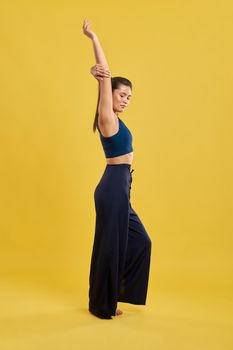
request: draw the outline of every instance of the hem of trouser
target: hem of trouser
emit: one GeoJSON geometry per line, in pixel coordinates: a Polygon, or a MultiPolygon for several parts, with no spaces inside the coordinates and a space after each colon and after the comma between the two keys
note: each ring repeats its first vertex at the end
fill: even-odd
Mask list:
{"type": "Polygon", "coordinates": [[[100,312],[98,312],[90,308],[89,307],[89,312],[95,316],[102,319],[112,319],[112,316],[114,316],[114,315],[110,315],[106,313],[100,312]]]}
{"type": "Polygon", "coordinates": [[[118,298],[118,302],[128,303],[138,305],[146,305],[146,302],[144,301],[139,301],[130,299],[122,298],[118,298]]]}

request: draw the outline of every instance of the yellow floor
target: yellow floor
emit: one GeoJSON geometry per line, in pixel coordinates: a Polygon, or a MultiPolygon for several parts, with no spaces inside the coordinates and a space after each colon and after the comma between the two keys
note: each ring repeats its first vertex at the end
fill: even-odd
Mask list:
{"type": "Polygon", "coordinates": [[[172,349],[199,350],[220,349],[229,350],[233,348],[232,335],[232,314],[230,310],[231,306],[227,300],[205,298],[198,298],[190,300],[186,297],[164,296],[148,292],[147,306],[141,306],[124,303],[119,303],[118,307],[122,309],[123,315],[115,317],[111,320],[105,320],[99,319],[89,313],[87,309],[88,297],[69,294],[58,295],[55,291],[43,290],[26,283],[22,283],[5,280],[1,282],[0,308],[1,306],[0,325],[1,332],[0,341],[0,349],[5,350],[68,349],[112,349],[124,349],[131,350],[154,349],[165,350],[172,349]]]}

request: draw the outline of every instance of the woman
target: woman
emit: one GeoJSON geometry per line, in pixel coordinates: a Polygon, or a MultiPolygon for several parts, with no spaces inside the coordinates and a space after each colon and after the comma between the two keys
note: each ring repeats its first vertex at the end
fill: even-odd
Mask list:
{"type": "Polygon", "coordinates": [[[124,111],[128,105],[132,94],[132,84],[128,79],[120,77],[111,78],[110,70],[100,43],[96,34],[90,30],[90,23],[87,19],[83,22],[83,33],[92,40],[96,62],[96,66],[92,67],[91,72],[98,80],[99,95],[93,129],[98,129],[100,138],[107,162],[104,172],[95,190],[94,195],[96,215],[95,232],[91,261],[89,281],[89,312],[99,318],[110,319],[114,316],[122,314],[121,310],[117,309],[117,301],[141,305],[145,305],[148,285],[152,242],[149,237],[146,230],[130,202],[130,192],[132,180],[132,173],[131,166],[133,157],[132,134],[123,121],[119,118],[118,114],[124,111]]]}

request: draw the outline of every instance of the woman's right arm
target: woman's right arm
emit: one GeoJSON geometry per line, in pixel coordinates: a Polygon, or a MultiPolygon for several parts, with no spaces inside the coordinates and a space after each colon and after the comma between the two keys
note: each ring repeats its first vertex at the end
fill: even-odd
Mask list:
{"type": "MultiPolygon", "coordinates": [[[[98,109],[100,120],[100,124],[105,125],[113,125],[114,117],[113,107],[112,100],[112,92],[111,77],[104,77],[104,79],[99,81],[100,98],[99,103],[98,109]]],[[[109,71],[109,67],[105,56],[97,35],[89,29],[90,23],[85,20],[83,25],[83,29],[84,33],[92,40],[94,51],[96,63],[103,65],[109,71]]]]}

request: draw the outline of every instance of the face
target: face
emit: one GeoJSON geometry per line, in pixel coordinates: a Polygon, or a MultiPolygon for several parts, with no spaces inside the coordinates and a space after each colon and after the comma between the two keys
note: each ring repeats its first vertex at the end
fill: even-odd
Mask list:
{"type": "Polygon", "coordinates": [[[132,96],[132,92],[130,87],[122,84],[121,83],[118,87],[118,89],[115,89],[113,92],[113,110],[120,113],[123,112],[130,102],[131,96],[132,96]]]}

